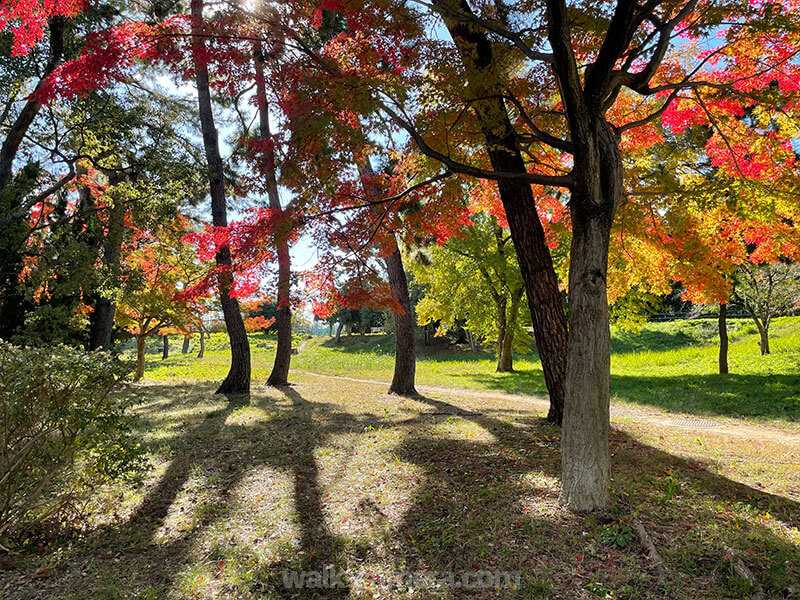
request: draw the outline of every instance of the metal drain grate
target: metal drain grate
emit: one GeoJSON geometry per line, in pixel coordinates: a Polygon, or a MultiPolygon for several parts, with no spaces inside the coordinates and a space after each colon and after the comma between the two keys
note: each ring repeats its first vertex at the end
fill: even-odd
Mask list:
{"type": "Polygon", "coordinates": [[[683,419],[681,420],[675,420],[668,422],[668,425],[673,426],[695,429],[712,428],[719,426],[719,424],[715,422],[707,420],[683,419]]]}

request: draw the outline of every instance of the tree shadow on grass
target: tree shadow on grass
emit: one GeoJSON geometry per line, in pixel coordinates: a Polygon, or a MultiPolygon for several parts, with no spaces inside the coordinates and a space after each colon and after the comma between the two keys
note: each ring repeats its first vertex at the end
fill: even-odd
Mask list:
{"type": "MultiPolygon", "coordinates": [[[[237,551],[245,561],[258,560],[252,538],[231,538],[229,519],[251,519],[237,503],[238,485],[261,468],[285,475],[296,533],[293,550],[274,562],[257,564],[249,584],[231,584],[221,575],[213,591],[222,597],[237,595],[245,587],[254,597],[344,597],[349,590],[291,590],[283,586],[282,571],[316,569],[332,564],[338,571],[364,560],[370,549],[353,551],[353,540],[334,534],[327,521],[316,451],[338,434],[361,433],[368,428],[407,428],[396,455],[420,468],[422,475],[405,513],[391,529],[390,559],[398,571],[519,570],[529,598],[553,585],[562,597],[580,597],[595,579],[627,598],[656,598],[648,563],[636,542],[623,550],[602,544],[603,521],[571,515],[558,508],[559,430],[540,419],[495,416],[490,409],[473,411],[439,399],[417,398],[434,410],[395,422],[369,413],[356,416],[328,403],[306,400],[295,387],[264,395],[256,391],[247,403],[222,403],[197,415],[180,435],[169,439],[170,465],[131,516],[120,524],[103,527],[74,554],[63,558],[53,578],[28,580],[5,597],[78,598],[191,595],[183,586],[198,582],[197,565],[208,580],[229,558],[228,552],[237,551]],[[181,522],[184,507],[191,525],[185,531],[166,531],[164,526],[181,522]],[[240,417],[250,408],[264,408],[269,414],[252,422],[240,417]],[[476,440],[457,427],[465,419],[478,427],[476,440]],[[201,505],[184,506],[187,495],[208,493],[201,505]],[[99,579],[106,587],[94,588],[99,579]]],[[[617,430],[612,439],[617,520],[636,510],[653,537],[677,583],[708,599],[729,596],[731,579],[723,548],[726,543],[740,552],[769,593],[783,589],[798,573],[799,549],[775,534],[774,527],[745,515],[771,513],[771,518],[796,527],[800,520],[798,503],[759,491],[714,474],[702,462],[682,459],[642,444],[617,430]],[[773,581],[772,569],[777,555],[786,556],[786,572],[773,581]]],[[[471,590],[470,597],[498,598],[505,591],[471,590]]]]}
{"type": "MultiPolygon", "coordinates": [[[[195,391],[176,400],[162,400],[161,410],[186,406],[190,414],[179,416],[181,428],[174,434],[147,444],[150,450],[158,449],[169,462],[155,484],[127,518],[100,527],[87,538],[74,540],[75,549],[60,565],[57,577],[32,579],[25,573],[5,589],[6,597],[79,598],[134,597],[141,592],[147,597],[162,597],[204,579],[191,573],[195,564],[206,565],[217,553],[222,565],[225,548],[209,547],[205,535],[224,525],[239,484],[254,471],[265,466],[289,475],[294,482],[292,500],[299,533],[298,550],[284,568],[313,569],[337,563],[342,542],[331,535],[325,523],[314,451],[334,434],[361,430],[366,424],[321,402],[308,403],[294,388],[281,388],[282,398],[238,395],[227,399],[213,396],[211,386],[185,386],[195,391]],[[238,409],[267,408],[270,418],[252,425],[228,423],[238,409]],[[219,407],[207,406],[209,399],[220,400],[219,407]],[[88,588],[81,583],[88,577],[93,583],[88,588]]],[[[254,592],[289,597],[310,597],[305,590],[287,590],[280,578],[254,580],[254,592]]],[[[146,396],[145,404],[176,395],[176,386],[150,385],[134,390],[146,396]]],[[[347,589],[322,590],[326,599],[346,596],[347,589]]],[[[140,426],[146,429],[163,424],[140,415],[140,426]]],[[[378,418],[368,420],[372,426],[384,425],[378,418]]],[[[217,540],[214,544],[239,544],[217,540]]]]}
{"type": "MultiPolygon", "coordinates": [[[[455,404],[429,398],[418,398],[443,414],[447,411],[484,429],[494,439],[475,441],[432,434],[432,430],[418,430],[405,438],[396,453],[424,469],[423,486],[417,491],[416,500],[394,532],[402,547],[395,553],[398,571],[515,571],[521,573],[522,597],[548,597],[548,590],[557,590],[559,598],[587,597],[587,585],[598,591],[605,589],[623,599],[750,597],[735,594],[744,584],[733,575],[726,547],[741,555],[769,597],[782,597],[790,586],[800,581],[800,548],[776,532],[775,523],[786,529],[800,525],[800,503],[722,477],[701,461],[681,458],[646,445],[619,430],[612,430],[614,509],[605,517],[583,517],[570,514],[557,506],[561,431],[540,419],[510,421],[459,409],[455,404]],[[625,518],[637,514],[665,559],[670,583],[666,592],[657,587],[655,574],[638,541],[625,539],[625,547],[607,543],[614,526],[626,527],[625,518]],[[770,514],[769,522],[749,517],[770,514]]],[[[517,597],[513,591],[475,588],[469,597],[493,598],[517,597]]],[[[441,415],[439,425],[456,426],[441,415]]]]}

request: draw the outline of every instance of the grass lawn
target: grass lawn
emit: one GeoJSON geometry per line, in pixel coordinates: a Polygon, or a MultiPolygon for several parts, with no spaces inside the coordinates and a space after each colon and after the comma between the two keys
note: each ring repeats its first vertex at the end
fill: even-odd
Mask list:
{"type": "Polygon", "coordinates": [[[600,517],[577,517],[558,507],[559,429],[546,423],[524,398],[466,399],[453,392],[411,400],[385,395],[375,385],[295,374],[295,386],[276,390],[259,386],[248,398],[214,397],[212,382],[154,379],[121,392],[137,400],[137,430],[148,451],[152,467],[141,486],[119,486],[102,491],[86,509],[89,525],[56,539],[38,539],[0,562],[0,598],[61,598],[77,600],[219,598],[374,598],[677,599],[752,598],[755,592],[733,566],[738,559],[751,571],[764,598],[799,597],[800,573],[800,447],[778,441],[749,440],[707,431],[616,422],[612,435],[614,505],[610,514],[600,517]],[[394,573],[480,570],[520,572],[520,588],[499,590],[397,589],[385,583],[394,573]],[[346,590],[292,590],[283,585],[283,571],[321,569],[328,565],[348,574],[346,590]],[[656,573],[631,528],[632,518],[639,519],[664,560],[666,589],[660,590],[656,573]]]}
{"type": "MultiPolygon", "coordinates": [[[[731,343],[729,351],[730,375],[717,375],[716,322],[711,319],[650,324],[640,333],[615,332],[612,341],[612,394],[614,401],[651,406],[670,411],[707,415],[728,415],[793,424],[800,420],[800,317],[785,317],[774,320],[771,330],[772,355],[760,356],[757,345],[758,335],[751,320],[731,318],[729,325],[731,343]]],[[[547,395],[537,354],[515,355],[515,373],[495,374],[495,357],[486,353],[475,354],[438,345],[433,348],[420,347],[417,368],[418,384],[547,395]]],[[[308,342],[301,353],[293,358],[293,368],[320,373],[390,381],[393,368],[393,337],[382,335],[342,337],[339,345],[327,337],[317,337],[308,342]]],[[[205,360],[199,362],[191,355],[175,355],[161,362],[156,341],[149,356],[147,377],[154,379],[185,379],[223,378],[227,371],[228,359],[223,335],[215,334],[205,360]]],[[[256,347],[256,343],[269,341],[259,334],[252,337],[254,381],[266,381],[275,351],[256,347]]]]}

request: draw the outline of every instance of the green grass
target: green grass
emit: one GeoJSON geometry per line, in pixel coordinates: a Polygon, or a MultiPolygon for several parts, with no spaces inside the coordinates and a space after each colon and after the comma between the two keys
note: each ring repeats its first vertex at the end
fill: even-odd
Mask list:
{"type": "MultiPolygon", "coordinates": [[[[730,375],[717,375],[717,353],[716,324],[712,319],[649,324],[639,333],[614,332],[612,342],[612,395],[615,401],[655,407],[669,411],[708,415],[740,416],[793,423],[800,420],[800,317],[785,317],[774,320],[771,330],[772,355],[759,355],[756,328],[746,319],[731,319],[729,325],[731,342],[729,352],[730,375]]],[[[538,356],[534,353],[515,355],[515,373],[495,374],[495,357],[488,353],[473,354],[460,349],[445,348],[439,343],[432,348],[420,347],[417,365],[418,384],[547,395],[538,356]]],[[[309,340],[302,352],[293,358],[293,368],[326,374],[391,381],[393,366],[393,339],[387,335],[342,336],[340,345],[325,336],[309,340]]],[[[175,354],[166,361],[160,361],[155,342],[148,360],[147,378],[215,379],[224,377],[229,363],[222,334],[215,334],[203,361],[175,354]]],[[[263,333],[252,336],[254,377],[255,382],[266,380],[274,357],[273,351],[254,347],[264,340],[263,333]]]]}

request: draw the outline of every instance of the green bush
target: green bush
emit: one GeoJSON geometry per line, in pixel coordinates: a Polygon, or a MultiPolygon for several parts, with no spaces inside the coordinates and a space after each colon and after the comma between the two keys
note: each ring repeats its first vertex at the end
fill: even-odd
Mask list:
{"type": "Polygon", "coordinates": [[[74,515],[79,502],[98,486],[113,480],[131,476],[140,470],[143,460],[141,449],[131,435],[124,405],[109,394],[115,385],[130,372],[130,365],[101,352],[86,352],[65,346],[41,348],[18,347],[0,341],[0,539],[7,548],[11,539],[35,525],[43,525],[52,520],[60,522],[74,515]]]}

